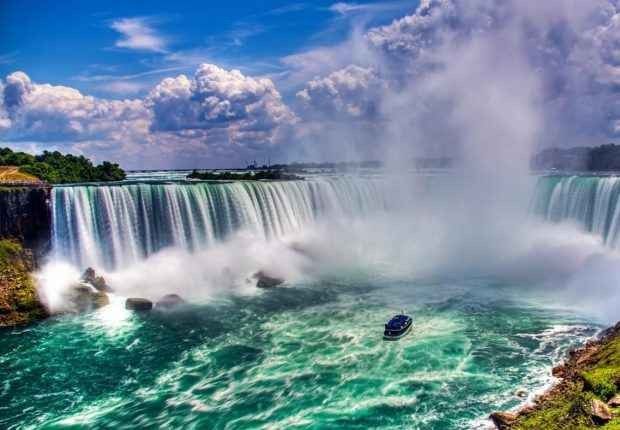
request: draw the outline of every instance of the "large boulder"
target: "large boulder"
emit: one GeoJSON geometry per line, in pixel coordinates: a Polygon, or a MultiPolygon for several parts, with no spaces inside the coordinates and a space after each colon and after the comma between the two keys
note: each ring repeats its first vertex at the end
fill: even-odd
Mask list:
{"type": "Polygon", "coordinates": [[[163,296],[160,300],[156,302],[155,307],[157,309],[163,309],[168,310],[183,304],[185,303],[185,300],[176,294],[168,294],[163,296]]]}
{"type": "Polygon", "coordinates": [[[592,399],[590,403],[590,414],[594,420],[596,422],[600,424],[606,423],[612,419],[612,415],[611,411],[607,405],[600,400],[596,399],[592,399]]]}
{"type": "Polygon", "coordinates": [[[518,417],[517,414],[509,412],[495,412],[490,415],[490,418],[499,430],[509,430],[516,421],[518,417]]]}
{"type": "Polygon", "coordinates": [[[262,270],[257,272],[252,277],[257,280],[256,286],[259,288],[267,289],[275,287],[284,283],[284,280],[280,278],[270,276],[262,270]]]}
{"type": "Polygon", "coordinates": [[[85,271],[81,279],[84,282],[88,283],[92,286],[99,291],[106,292],[112,292],[112,289],[107,284],[103,276],[97,276],[95,270],[89,266],[85,271]]]}
{"type": "Polygon", "coordinates": [[[80,313],[91,311],[100,308],[109,304],[109,299],[106,293],[96,290],[92,286],[81,283],[80,284],[76,284],[70,287],[66,295],[67,300],[70,304],[73,311],[80,313]]]}
{"type": "Polygon", "coordinates": [[[143,298],[128,298],[125,304],[125,308],[129,310],[140,311],[149,311],[153,308],[153,304],[150,300],[143,298]]]}

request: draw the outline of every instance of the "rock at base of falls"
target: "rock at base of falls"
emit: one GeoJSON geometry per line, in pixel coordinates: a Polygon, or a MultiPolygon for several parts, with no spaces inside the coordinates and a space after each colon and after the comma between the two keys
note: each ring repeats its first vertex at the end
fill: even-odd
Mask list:
{"type": "Polygon", "coordinates": [[[99,291],[106,292],[112,292],[112,288],[108,286],[103,276],[97,276],[95,271],[92,267],[88,267],[83,274],[81,280],[84,282],[88,283],[92,286],[99,291]]]}
{"type": "Polygon", "coordinates": [[[256,272],[252,277],[257,280],[256,286],[259,288],[267,289],[275,287],[284,283],[284,280],[280,278],[270,276],[261,270],[262,271],[256,272]]]}
{"type": "Polygon", "coordinates": [[[140,311],[149,311],[153,308],[153,304],[150,300],[143,298],[127,298],[125,304],[125,308],[129,310],[140,311]]]}
{"type": "Polygon", "coordinates": [[[176,307],[185,303],[185,300],[177,294],[168,294],[163,296],[160,300],[156,302],[155,307],[157,309],[161,309],[168,310],[176,307]]]}
{"type": "Polygon", "coordinates": [[[109,299],[106,293],[97,290],[88,284],[76,284],[70,287],[66,297],[67,300],[70,304],[73,311],[80,313],[91,311],[100,308],[109,304],[109,299]]]}

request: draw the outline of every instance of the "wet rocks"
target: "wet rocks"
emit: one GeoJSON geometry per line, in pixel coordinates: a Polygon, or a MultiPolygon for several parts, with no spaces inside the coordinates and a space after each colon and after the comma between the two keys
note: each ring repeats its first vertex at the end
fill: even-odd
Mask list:
{"type": "Polygon", "coordinates": [[[127,298],[125,304],[125,308],[129,310],[140,311],[149,311],[153,308],[153,304],[150,300],[143,298],[127,298]]]}
{"type": "Polygon", "coordinates": [[[109,304],[109,299],[106,293],[97,290],[89,285],[80,283],[71,286],[66,294],[66,299],[71,306],[71,310],[78,313],[88,312],[100,308],[109,304]]]}
{"type": "Polygon", "coordinates": [[[257,280],[256,286],[259,288],[266,289],[273,288],[284,283],[284,280],[280,278],[270,276],[262,270],[257,272],[252,277],[257,280]]]}
{"type": "Polygon", "coordinates": [[[499,430],[509,430],[516,421],[518,417],[516,413],[506,412],[495,412],[490,415],[490,418],[499,430]]]}
{"type": "Polygon", "coordinates": [[[526,389],[522,388],[520,388],[515,391],[515,395],[520,398],[524,398],[527,397],[528,393],[526,389]]]}
{"type": "Polygon", "coordinates": [[[567,375],[567,370],[566,365],[562,364],[552,368],[552,375],[557,378],[565,378],[567,375]]]}
{"type": "Polygon", "coordinates": [[[185,303],[185,300],[176,294],[168,294],[163,296],[160,300],[156,302],[155,307],[156,309],[160,309],[169,310],[179,306],[185,303]]]}
{"type": "Polygon", "coordinates": [[[101,276],[97,276],[95,270],[89,267],[85,271],[78,282],[68,287],[64,295],[67,306],[63,311],[69,312],[80,313],[89,312],[108,305],[110,302],[108,295],[112,290],[106,283],[105,279],[101,276]]]}
{"type": "Polygon", "coordinates": [[[612,415],[611,411],[607,405],[600,400],[596,399],[592,399],[590,403],[590,415],[592,416],[593,420],[600,424],[606,423],[612,419],[612,415]]]}
{"type": "Polygon", "coordinates": [[[106,292],[112,292],[112,289],[107,284],[103,276],[97,276],[95,270],[90,267],[85,270],[82,276],[81,281],[88,283],[92,286],[99,291],[106,292]]]}

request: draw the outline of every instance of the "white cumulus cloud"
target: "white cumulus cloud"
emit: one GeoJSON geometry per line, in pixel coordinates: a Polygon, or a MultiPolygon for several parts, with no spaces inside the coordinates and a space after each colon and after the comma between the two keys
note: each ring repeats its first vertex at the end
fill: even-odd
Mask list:
{"type": "Polygon", "coordinates": [[[231,142],[251,141],[254,145],[267,142],[272,143],[280,128],[293,124],[296,120],[295,116],[283,102],[281,96],[270,79],[246,76],[237,70],[226,70],[211,64],[201,64],[192,79],[184,75],[165,79],[152,90],[147,99],[147,103],[154,113],[152,130],[170,132],[188,130],[225,130],[231,142]]]}
{"type": "Polygon", "coordinates": [[[387,87],[386,82],[382,80],[372,68],[365,68],[354,65],[350,65],[321,78],[313,79],[306,84],[305,88],[297,93],[297,97],[307,110],[313,110],[314,115],[334,118],[334,115],[341,118],[343,116],[351,118],[368,119],[376,118],[378,108],[377,104],[387,87]]]}
{"type": "Polygon", "coordinates": [[[3,100],[10,126],[5,132],[5,138],[12,140],[47,141],[78,141],[110,138],[126,128],[144,129],[148,121],[148,113],[140,100],[106,100],[84,95],[74,88],[32,83],[29,77],[23,72],[14,72],[6,77],[3,90],[3,100]]]}
{"type": "Polygon", "coordinates": [[[121,34],[121,38],[115,42],[115,46],[119,48],[160,53],[166,52],[167,40],[153,28],[151,20],[144,17],[137,17],[135,18],[123,18],[112,21],[109,27],[121,34]]]}

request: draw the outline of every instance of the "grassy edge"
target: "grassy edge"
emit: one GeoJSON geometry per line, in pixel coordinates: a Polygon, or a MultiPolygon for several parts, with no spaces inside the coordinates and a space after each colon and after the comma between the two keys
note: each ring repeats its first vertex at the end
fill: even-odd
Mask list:
{"type": "Polygon", "coordinates": [[[523,408],[509,425],[497,427],[515,430],[574,430],[589,429],[620,430],[620,408],[611,408],[613,418],[606,423],[597,422],[591,413],[592,402],[597,399],[605,403],[620,392],[620,322],[614,327],[606,330],[598,340],[590,342],[582,348],[571,352],[566,363],[553,370],[561,377],[561,381],[548,392],[540,397],[533,406],[523,408]]]}

